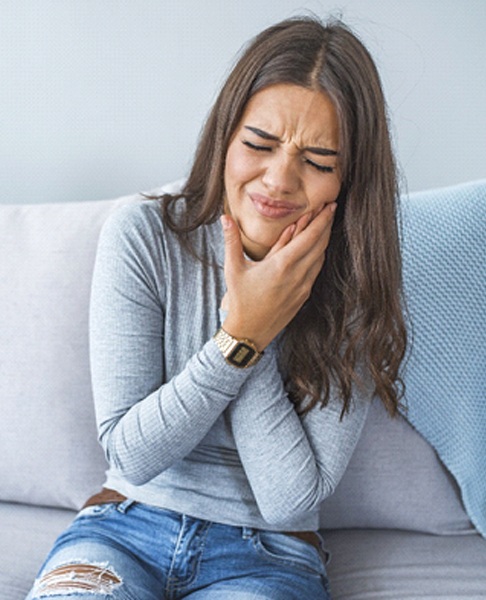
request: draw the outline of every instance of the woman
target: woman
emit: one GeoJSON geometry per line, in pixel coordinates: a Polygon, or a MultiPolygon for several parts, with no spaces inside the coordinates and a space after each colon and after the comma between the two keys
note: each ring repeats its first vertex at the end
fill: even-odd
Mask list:
{"type": "Polygon", "coordinates": [[[28,598],[106,597],[125,600],[249,598],[274,599],[330,598],[323,547],[318,533],[318,505],[335,489],[358,440],[371,394],[378,395],[392,414],[399,403],[399,369],[406,343],[400,300],[400,266],[396,214],[397,185],[382,92],[376,69],[366,49],[344,25],[304,18],[285,21],[262,32],[248,47],[225,83],[204,129],[189,178],[180,194],[164,196],[121,209],[105,225],[100,240],[93,284],[91,322],[91,362],[99,435],[110,465],[104,490],[89,500],[70,528],[58,539],[28,598]]]}

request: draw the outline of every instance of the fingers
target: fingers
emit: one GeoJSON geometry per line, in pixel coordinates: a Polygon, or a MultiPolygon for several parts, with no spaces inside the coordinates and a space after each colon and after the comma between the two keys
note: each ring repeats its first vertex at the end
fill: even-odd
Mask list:
{"type": "Polygon", "coordinates": [[[227,311],[229,308],[229,302],[228,293],[226,292],[223,297],[222,301],[221,302],[221,309],[227,311]]]}
{"type": "Polygon", "coordinates": [[[284,229],[276,243],[272,247],[268,253],[266,258],[272,257],[271,256],[276,253],[285,246],[286,246],[288,242],[292,239],[295,234],[296,226],[295,222],[284,229]]]}
{"type": "Polygon", "coordinates": [[[222,215],[220,220],[222,225],[224,237],[225,249],[225,269],[227,266],[234,268],[244,263],[244,252],[240,234],[238,227],[233,218],[228,215],[222,215]]]}
{"type": "Polygon", "coordinates": [[[296,227],[294,232],[293,237],[295,237],[304,230],[311,221],[314,214],[310,213],[306,213],[300,217],[296,223],[296,227]]]}
{"type": "Polygon", "coordinates": [[[314,260],[316,256],[321,255],[325,250],[329,242],[336,206],[334,202],[323,207],[317,215],[304,215],[297,222],[293,238],[287,245],[284,251],[291,253],[296,261],[303,259],[308,260],[314,260]]]}

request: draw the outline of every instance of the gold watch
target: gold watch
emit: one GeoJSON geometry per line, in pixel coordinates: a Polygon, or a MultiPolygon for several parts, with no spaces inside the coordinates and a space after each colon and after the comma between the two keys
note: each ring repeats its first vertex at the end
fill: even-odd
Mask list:
{"type": "Polygon", "coordinates": [[[259,352],[255,345],[251,340],[245,339],[238,339],[232,336],[221,327],[214,336],[214,340],[227,362],[233,366],[240,368],[245,368],[253,366],[259,361],[264,352],[259,352]]]}

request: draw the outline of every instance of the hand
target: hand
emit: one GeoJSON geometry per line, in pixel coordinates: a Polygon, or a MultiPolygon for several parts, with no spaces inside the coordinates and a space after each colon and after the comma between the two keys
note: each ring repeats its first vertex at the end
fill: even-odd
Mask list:
{"type": "Polygon", "coordinates": [[[238,338],[247,338],[252,340],[261,352],[293,318],[310,295],[314,283],[323,265],[325,258],[325,252],[329,242],[336,203],[327,204],[316,216],[309,213],[304,215],[295,223],[288,226],[282,233],[265,258],[257,262],[250,262],[245,259],[239,230],[233,219],[227,215],[221,217],[225,240],[225,275],[227,290],[221,306],[229,312],[223,326],[230,334],[238,338]]]}

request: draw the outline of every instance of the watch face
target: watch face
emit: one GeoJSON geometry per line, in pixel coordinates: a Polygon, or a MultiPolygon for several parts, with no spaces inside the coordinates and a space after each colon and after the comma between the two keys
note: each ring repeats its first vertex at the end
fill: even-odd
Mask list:
{"type": "Polygon", "coordinates": [[[243,342],[239,342],[231,352],[226,358],[228,362],[238,367],[243,368],[247,366],[253,358],[257,352],[251,347],[243,342]]]}

